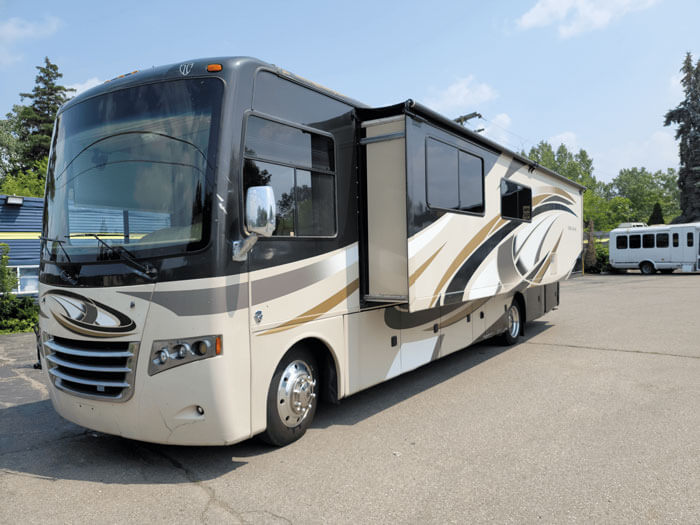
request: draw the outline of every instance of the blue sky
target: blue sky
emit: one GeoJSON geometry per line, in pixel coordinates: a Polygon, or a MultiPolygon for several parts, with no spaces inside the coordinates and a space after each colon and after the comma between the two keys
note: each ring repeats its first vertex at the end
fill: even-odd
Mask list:
{"type": "Polygon", "coordinates": [[[60,67],[65,85],[83,88],[132,70],[208,56],[247,55],[266,60],[376,107],[414,98],[451,118],[478,110],[485,120],[471,122],[491,138],[515,150],[528,149],[541,140],[587,150],[594,160],[595,176],[609,182],[622,167],[643,166],[653,170],[678,166],[678,156],[673,129],[663,127],[663,114],[682,99],[678,71],[687,50],[700,59],[700,44],[696,21],[700,19],[700,3],[695,0],[527,0],[492,2],[474,1],[355,1],[351,2],[271,1],[121,1],[117,2],[0,0],[0,115],[20,101],[18,92],[32,90],[36,69],[46,55],[60,67]]]}

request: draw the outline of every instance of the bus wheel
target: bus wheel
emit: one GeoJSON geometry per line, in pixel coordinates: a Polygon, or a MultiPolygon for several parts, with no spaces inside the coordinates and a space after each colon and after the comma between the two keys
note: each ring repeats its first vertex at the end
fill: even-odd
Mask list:
{"type": "Polygon", "coordinates": [[[503,334],[501,338],[503,344],[509,346],[515,344],[517,341],[521,331],[521,325],[523,320],[519,303],[514,299],[507,313],[507,329],[503,334]]]}
{"type": "Polygon", "coordinates": [[[317,402],[316,387],[318,375],[318,370],[316,362],[312,354],[304,348],[298,347],[290,350],[279,364],[272,378],[268,392],[267,405],[267,429],[261,437],[264,441],[276,446],[283,446],[293,442],[302,437],[312,422],[316,410],[317,402]]]}
{"type": "Polygon", "coordinates": [[[647,261],[645,261],[640,264],[640,270],[642,274],[646,275],[650,275],[655,273],[655,270],[653,264],[647,261]]]}

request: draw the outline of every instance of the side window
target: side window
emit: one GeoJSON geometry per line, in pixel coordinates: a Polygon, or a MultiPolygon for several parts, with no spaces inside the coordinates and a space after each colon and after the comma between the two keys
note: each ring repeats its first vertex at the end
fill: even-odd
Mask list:
{"type": "Polygon", "coordinates": [[[277,224],[273,235],[286,237],[305,236],[333,236],[336,232],[336,220],[334,147],[333,140],[327,136],[255,116],[249,116],[246,130],[244,172],[244,193],[249,187],[269,185],[273,188],[277,206],[277,224]]]}
{"type": "Polygon", "coordinates": [[[427,197],[428,205],[432,208],[438,208],[463,211],[473,213],[483,213],[485,209],[484,202],[484,176],[483,159],[432,138],[428,138],[426,142],[426,165],[427,197]]]}
{"type": "Polygon", "coordinates": [[[677,233],[673,233],[672,237],[673,247],[679,247],[679,234],[677,233]]]}
{"type": "Polygon", "coordinates": [[[528,187],[526,187],[511,181],[503,179],[500,186],[501,192],[501,214],[503,218],[522,220],[527,221],[531,221],[532,190],[528,187]]]}
{"type": "Polygon", "coordinates": [[[655,247],[654,240],[654,234],[644,234],[642,238],[643,249],[644,248],[653,248],[655,247]]]}
{"type": "Polygon", "coordinates": [[[669,246],[669,235],[666,233],[660,233],[656,235],[656,246],[659,248],[664,248],[669,246]]]}
{"type": "Polygon", "coordinates": [[[627,249],[628,245],[628,237],[625,235],[618,235],[616,238],[616,248],[619,249],[627,249]]]}
{"type": "Polygon", "coordinates": [[[688,247],[692,247],[693,245],[693,234],[692,232],[688,232],[687,235],[687,245],[688,247]]]}
{"type": "Polygon", "coordinates": [[[636,234],[638,235],[630,235],[629,240],[629,245],[630,249],[637,249],[641,247],[641,239],[640,235],[636,234]]]}

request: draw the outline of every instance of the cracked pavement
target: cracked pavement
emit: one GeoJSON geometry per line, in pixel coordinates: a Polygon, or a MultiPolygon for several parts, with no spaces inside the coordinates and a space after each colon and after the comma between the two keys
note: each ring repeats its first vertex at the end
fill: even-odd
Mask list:
{"type": "Polygon", "coordinates": [[[260,523],[507,522],[699,523],[700,515],[700,275],[587,276],[562,283],[560,308],[528,326],[527,340],[510,348],[483,343],[342,401],[339,406],[321,405],[312,428],[302,440],[279,450],[253,440],[229,447],[176,447],[142,443],[90,431],[63,420],[52,410],[42,372],[31,368],[36,356],[32,333],[0,337],[0,523],[121,523],[125,522],[260,523]]]}

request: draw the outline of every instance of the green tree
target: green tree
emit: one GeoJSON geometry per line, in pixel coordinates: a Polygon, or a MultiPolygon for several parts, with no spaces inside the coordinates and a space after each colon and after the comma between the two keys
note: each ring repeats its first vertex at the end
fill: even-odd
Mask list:
{"type": "Polygon", "coordinates": [[[8,268],[9,258],[9,245],[0,242],[0,301],[7,297],[12,290],[16,287],[17,283],[16,273],[8,268]]]}
{"type": "Polygon", "coordinates": [[[652,225],[661,224],[665,224],[661,207],[660,203],[656,202],[654,206],[651,214],[646,224],[652,225]]]}
{"type": "Polygon", "coordinates": [[[621,170],[610,186],[611,194],[629,199],[631,206],[631,215],[630,220],[644,222],[651,214],[655,204],[659,203],[663,216],[673,217],[680,213],[679,200],[680,189],[678,191],[676,172],[672,169],[652,173],[643,167],[639,168],[635,167],[621,170]]]}
{"type": "Polygon", "coordinates": [[[6,176],[0,183],[0,194],[18,195],[40,197],[44,197],[44,182],[47,169],[48,158],[44,158],[34,164],[33,168],[28,171],[6,176]]]}
{"type": "Polygon", "coordinates": [[[676,125],[676,138],[679,142],[680,165],[678,183],[681,192],[680,201],[682,215],[676,218],[673,222],[691,222],[700,220],[700,59],[694,66],[692,55],[688,52],[685,57],[681,70],[683,74],[681,81],[684,91],[684,98],[677,107],[668,111],[665,116],[664,126],[676,125]]]}

